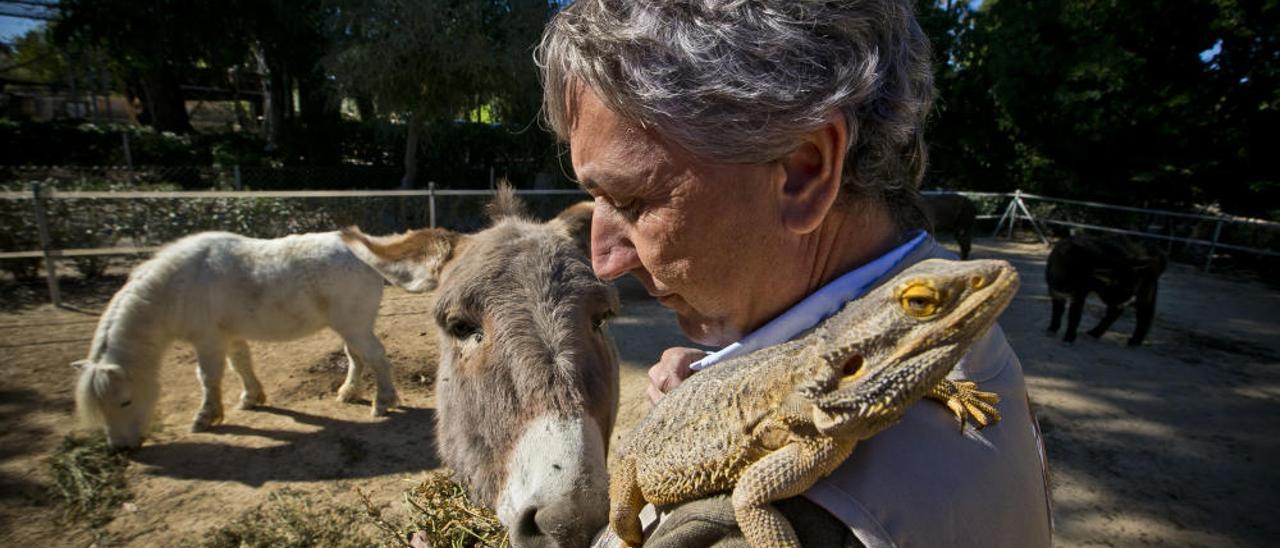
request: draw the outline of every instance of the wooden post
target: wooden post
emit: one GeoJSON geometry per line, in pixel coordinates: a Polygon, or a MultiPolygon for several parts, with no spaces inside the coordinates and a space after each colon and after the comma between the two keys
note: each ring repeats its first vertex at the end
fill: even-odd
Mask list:
{"type": "Polygon", "coordinates": [[[41,247],[45,262],[46,278],[51,301],[56,306],[61,306],[60,289],[58,283],[56,265],[51,249],[51,244],[47,220],[44,209],[42,189],[39,182],[33,182],[32,185],[34,213],[41,247]]]}
{"type": "Polygon", "coordinates": [[[437,221],[436,220],[436,214],[435,191],[436,183],[432,180],[428,185],[429,215],[429,228],[436,228],[437,221]]]}
{"type": "Polygon", "coordinates": [[[242,182],[240,165],[236,163],[233,167],[234,185],[234,189],[237,191],[241,191],[243,188],[242,182]]]}

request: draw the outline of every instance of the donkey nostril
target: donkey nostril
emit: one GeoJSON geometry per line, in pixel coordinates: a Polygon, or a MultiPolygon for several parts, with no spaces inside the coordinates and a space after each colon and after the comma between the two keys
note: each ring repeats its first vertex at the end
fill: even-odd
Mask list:
{"type": "Polygon", "coordinates": [[[536,538],[542,534],[536,521],[537,507],[532,506],[525,509],[518,521],[515,536],[522,538],[536,538]]]}

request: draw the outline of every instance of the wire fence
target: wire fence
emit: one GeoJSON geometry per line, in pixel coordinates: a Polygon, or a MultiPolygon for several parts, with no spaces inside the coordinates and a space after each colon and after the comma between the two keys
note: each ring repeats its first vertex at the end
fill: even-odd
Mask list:
{"type": "MultiPolygon", "coordinates": [[[[385,191],[239,191],[225,190],[175,191],[172,184],[147,185],[136,183],[138,171],[86,167],[81,176],[95,184],[81,184],[69,178],[73,170],[60,167],[46,169],[61,176],[21,186],[0,183],[0,266],[15,279],[37,284],[42,269],[51,300],[58,302],[58,276],[78,272],[84,279],[100,276],[113,264],[131,264],[163,244],[199,231],[223,230],[261,238],[274,238],[296,233],[326,231],[355,224],[368,233],[385,234],[426,226],[472,231],[486,223],[483,207],[494,191],[429,188],[425,190],[385,191]],[[60,188],[103,188],[107,190],[64,190],[60,188]]],[[[1105,231],[1158,240],[1175,260],[1189,261],[1208,269],[1213,263],[1265,270],[1280,261],[1280,223],[1097,203],[1018,193],[957,192],[976,203],[979,220],[994,221],[996,232],[1012,237],[1017,227],[1047,243],[1049,235],[1062,236],[1070,229],[1105,231]]],[[[546,218],[587,196],[580,190],[517,190],[536,217],[546,218]]],[[[226,175],[215,168],[203,168],[212,180],[226,175]]],[[[173,172],[159,171],[157,177],[171,177],[173,172]]]]}
{"type": "Polygon", "coordinates": [[[1044,243],[1049,243],[1049,236],[1064,236],[1071,230],[1090,230],[1146,239],[1158,242],[1173,259],[1200,265],[1207,271],[1217,261],[1264,271],[1275,266],[1280,255],[1280,223],[1222,215],[1210,215],[1117,205],[1036,195],[1017,191],[1007,196],[1007,202],[993,235],[1005,229],[1011,238],[1014,227],[1021,221],[1044,243]]]}
{"type": "MultiPolygon", "coordinates": [[[[59,302],[58,275],[73,269],[85,278],[100,276],[113,264],[114,257],[147,255],[163,244],[193,233],[213,230],[228,231],[259,238],[274,238],[297,233],[329,231],[354,224],[370,234],[387,234],[425,226],[444,227],[469,233],[485,224],[484,206],[495,191],[436,189],[433,183],[427,190],[371,191],[61,191],[34,182],[28,191],[0,191],[0,258],[0,267],[18,280],[36,280],[42,266],[52,301],[59,302]]],[[[579,190],[517,190],[533,216],[546,219],[588,195],[579,190]]]]}

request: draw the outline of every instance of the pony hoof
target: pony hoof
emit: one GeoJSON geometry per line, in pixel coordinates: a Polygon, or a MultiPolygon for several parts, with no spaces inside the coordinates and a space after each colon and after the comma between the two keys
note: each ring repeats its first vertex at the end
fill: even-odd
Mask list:
{"type": "Polygon", "coordinates": [[[394,397],[387,399],[380,399],[373,404],[371,414],[376,417],[386,416],[390,409],[399,405],[398,399],[394,397]]]}
{"type": "Polygon", "coordinates": [[[197,417],[193,423],[191,429],[193,433],[205,432],[214,426],[222,422],[222,417],[197,417]]]}
{"type": "Polygon", "coordinates": [[[242,397],[239,403],[239,409],[244,410],[250,410],[266,404],[266,399],[264,395],[259,395],[256,397],[242,397]]]}
{"type": "Polygon", "coordinates": [[[338,389],[337,401],[341,403],[352,403],[357,402],[360,398],[359,388],[347,385],[344,385],[338,389]]]}

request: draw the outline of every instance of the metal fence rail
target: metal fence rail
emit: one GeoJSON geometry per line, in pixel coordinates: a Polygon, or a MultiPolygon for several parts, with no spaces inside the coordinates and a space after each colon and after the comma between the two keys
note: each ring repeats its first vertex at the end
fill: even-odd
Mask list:
{"type": "MultiPolygon", "coordinates": [[[[255,237],[277,237],[292,233],[332,230],[355,223],[379,233],[422,226],[439,227],[443,216],[453,228],[470,228],[482,217],[480,203],[462,204],[457,199],[493,196],[495,190],[437,189],[432,182],[426,190],[347,191],[63,191],[44,187],[41,183],[32,183],[30,191],[0,191],[0,206],[21,204],[25,207],[0,209],[6,229],[0,236],[0,261],[42,259],[51,301],[61,305],[57,274],[57,261],[152,253],[167,242],[200,230],[231,230],[255,237]],[[5,250],[19,240],[22,224],[34,229],[38,249],[5,250]],[[109,220],[81,219],[77,226],[68,228],[70,218],[84,213],[101,218],[104,210],[109,220]],[[85,241],[84,231],[92,233],[87,241],[112,245],[74,247],[76,240],[85,241]],[[257,219],[234,226],[232,216],[254,214],[257,219]],[[32,223],[23,223],[16,215],[21,210],[30,211],[32,223]],[[454,198],[449,211],[440,211],[440,200],[454,198]],[[255,211],[256,205],[266,207],[264,214],[255,211]],[[59,206],[56,216],[50,214],[51,206],[59,206]],[[88,205],[78,210],[66,204],[88,205]],[[248,204],[237,209],[232,203],[248,204]],[[158,216],[158,226],[149,222],[158,216]]],[[[540,190],[516,190],[517,196],[558,197],[563,204],[543,204],[541,213],[553,212],[587,195],[578,189],[548,189],[540,190]]]]}
{"type": "MultiPolygon", "coordinates": [[[[104,266],[107,256],[150,254],[166,243],[196,231],[227,230],[268,239],[294,233],[331,230],[354,223],[375,234],[423,226],[446,226],[459,230],[477,229],[483,217],[481,198],[494,194],[493,190],[439,189],[433,183],[425,190],[355,191],[344,190],[274,191],[58,190],[38,181],[27,189],[0,191],[0,268],[20,264],[33,276],[42,262],[51,300],[60,305],[57,271],[57,261],[73,261],[82,273],[104,266]]],[[[1048,225],[1117,233],[1162,241],[1186,260],[1200,261],[1207,271],[1219,250],[1227,250],[1265,257],[1280,257],[1280,223],[1259,220],[1150,209],[1028,194],[1017,191],[1010,193],[982,192],[953,192],[970,198],[978,206],[978,219],[997,220],[994,235],[1006,230],[1011,238],[1016,224],[1027,223],[1045,244],[1048,225]]],[[[586,196],[580,189],[560,190],[516,190],[517,195],[538,198],[533,211],[545,217],[586,196]]],[[[923,194],[942,194],[948,191],[926,190],[923,194]]]]}

